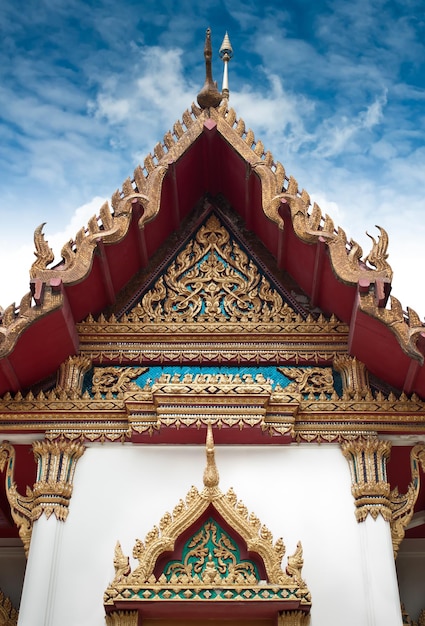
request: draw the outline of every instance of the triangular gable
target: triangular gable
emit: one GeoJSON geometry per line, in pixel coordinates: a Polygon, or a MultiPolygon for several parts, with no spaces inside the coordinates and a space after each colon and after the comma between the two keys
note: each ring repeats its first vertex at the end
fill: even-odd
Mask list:
{"type": "Polygon", "coordinates": [[[150,277],[143,276],[141,288],[136,280],[126,299],[117,303],[108,314],[95,318],[91,316],[77,326],[81,352],[102,363],[135,362],[154,363],[198,362],[207,363],[275,363],[279,361],[329,364],[337,354],[346,354],[349,328],[334,316],[327,318],[317,308],[311,306],[307,297],[285,273],[279,272],[273,259],[261,259],[262,245],[254,251],[240,220],[234,223],[228,219],[229,213],[207,201],[191,233],[185,232],[184,245],[175,248],[171,256],[165,244],[166,258],[150,277]]]}
{"type": "Polygon", "coordinates": [[[140,302],[126,314],[127,321],[159,326],[172,325],[190,324],[195,332],[200,332],[212,323],[217,331],[227,323],[232,324],[232,332],[250,332],[256,328],[258,333],[269,324],[282,324],[294,321],[299,314],[307,315],[293,297],[274,286],[252,257],[241,246],[216,213],[211,213],[189,241],[168,266],[155,283],[142,297],[140,302]],[[199,325],[201,329],[194,329],[193,324],[199,325]]]}
{"type": "Polygon", "coordinates": [[[333,313],[350,326],[349,351],[367,364],[371,372],[408,393],[416,391],[425,398],[425,369],[422,365],[425,351],[424,327],[414,312],[406,319],[398,302],[393,298],[391,310],[384,309],[389,295],[392,272],[387,260],[387,235],[382,229],[369,254],[362,260],[362,249],[354,241],[348,241],[342,229],[335,229],[332,220],[315,204],[311,208],[308,192],[300,191],[296,179],[287,176],[283,167],[224,102],[219,107],[201,110],[194,105],[155,148],[154,152],[112,198],[113,213],[106,204],[99,213],[62,251],[63,262],[50,269],[51,253],[40,228],[36,233],[36,262],[32,268],[33,292],[22,300],[19,310],[12,306],[5,311],[1,328],[0,359],[0,392],[22,389],[53,372],[68,355],[78,351],[78,338],[74,324],[91,313],[96,315],[113,304],[118,294],[141,267],[145,266],[158,248],[178,227],[205,193],[224,195],[230,205],[273,255],[279,268],[286,269],[310,298],[311,302],[329,315],[333,313]],[[58,340],[46,350],[47,337],[53,333],[58,340]],[[42,363],[36,356],[41,350],[44,357],[42,363]]]}

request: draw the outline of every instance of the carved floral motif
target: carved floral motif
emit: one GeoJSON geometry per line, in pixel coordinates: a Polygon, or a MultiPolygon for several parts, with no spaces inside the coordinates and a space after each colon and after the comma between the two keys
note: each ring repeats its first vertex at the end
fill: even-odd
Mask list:
{"type": "Polygon", "coordinates": [[[92,386],[93,393],[97,394],[101,394],[105,393],[114,394],[122,393],[133,379],[139,376],[149,368],[132,367],[134,368],[124,367],[95,367],[93,371],[92,386]]]}
{"type": "Polygon", "coordinates": [[[317,368],[311,367],[307,368],[279,367],[278,370],[288,377],[294,380],[294,383],[290,387],[286,389],[287,392],[292,390],[291,387],[294,386],[299,393],[304,394],[315,393],[334,394],[334,383],[332,371],[332,368],[325,368],[327,367],[317,368]]]}
{"type": "MultiPolygon", "coordinates": [[[[257,428],[274,436],[289,435],[299,441],[342,441],[382,432],[425,434],[425,403],[413,394],[410,398],[403,394],[398,397],[391,393],[387,396],[362,384],[353,388],[344,384],[342,395],[330,386],[331,368],[297,367],[278,368],[294,381],[286,386],[279,384],[272,385],[271,366],[264,366],[264,376],[260,367],[242,368],[241,375],[232,373],[203,374],[201,366],[194,366],[194,372],[180,373],[165,373],[156,380],[145,375],[143,389],[134,381],[139,372],[147,368],[129,366],[98,368],[99,385],[94,387],[94,394],[86,390],[80,398],[72,390],[54,389],[46,393],[41,392],[36,396],[31,392],[24,396],[19,391],[16,395],[6,394],[0,401],[0,432],[35,430],[33,414],[44,414],[43,421],[38,422],[36,432],[46,434],[50,440],[63,435],[74,441],[82,436],[88,440],[126,440],[134,432],[146,434],[169,428],[196,428],[211,421],[219,426],[226,426],[237,431],[241,428],[257,428]]],[[[357,363],[353,364],[347,355],[348,371],[361,366],[357,363]]]]}
{"type": "Polygon", "coordinates": [[[0,471],[4,471],[7,462],[6,479],[6,493],[11,509],[11,513],[18,530],[24,546],[26,556],[28,556],[31,538],[33,523],[44,513],[48,519],[53,512],[58,520],[63,521],[67,518],[69,505],[73,488],[72,484],[77,461],[82,455],[85,449],[80,441],[73,441],[63,438],[57,441],[38,441],[33,444],[33,451],[38,463],[37,478],[32,490],[28,486],[26,496],[20,495],[14,480],[15,450],[13,446],[6,442],[0,443],[0,471]]]}
{"type": "Polygon", "coordinates": [[[0,471],[3,471],[7,465],[5,479],[6,493],[14,523],[18,529],[19,535],[23,543],[26,556],[28,555],[32,532],[32,515],[34,496],[32,491],[28,486],[26,496],[22,496],[19,492],[14,478],[15,462],[16,455],[14,447],[6,442],[0,443],[0,471]]]}
{"type": "Polygon", "coordinates": [[[146,323],[183,322],[188,323],[201,322],[224,322],[228,321],[232,324],[254,322],[265,324],[294,316],[280,296],[236,242],[231,240],[229,233],[214,214],[198,231],[195,236],[169,267],[165,274],[159,278],[155,286],[143,296],[141,304],[135,307],[127,317],[130,322],[146,323]]]}

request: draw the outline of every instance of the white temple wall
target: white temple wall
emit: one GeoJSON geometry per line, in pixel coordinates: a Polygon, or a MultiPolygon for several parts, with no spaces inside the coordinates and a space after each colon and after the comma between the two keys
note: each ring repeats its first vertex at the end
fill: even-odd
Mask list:
{"type": "MultiPolygon", "coordinates": [[[[358,524],[355,519],[349,468],[338,446],[305,444],[297,446],[216,446],[216,460],[220,476],[220,488],[224,493],[232,486],[238,497],[272,532],[275,540],[282,536],[289,554],[294,553],[298,539],[302,542],[304,553],[303,575],[312,594],[312,626],[339,624],[346,626],[401,626],[397,595],[397,585],[388,525],[381,519],[368,519],[366,524],[358,524]]],[[[193,484],[201,490],[206,448],[202,446],[136,446],[128,444],[93,444],[78,462],[74,482],[74,489],[67,521],[63,525],[52,518],[37,521],[30,553],[28,572],[21,605],[19,626],[104,626],[103,592],[114,577],[113,558],[116,541],[120,540],[124,554],[131,556],[135,538],[144,539],[147,532],[157,524],[165,511],[171,511],[193,484]],[[43,553],[53,565],[40,581],[41,572],[32,567],[32,557],[43,553]],[[34,584],[49,586],[47,590],[38,588],[39,596],[50,603],[47,611],[39,607],[35,612],[31,590],[34,584]],[[59,523],[63,527],[59,536],[56,529],[59,523]]]]}

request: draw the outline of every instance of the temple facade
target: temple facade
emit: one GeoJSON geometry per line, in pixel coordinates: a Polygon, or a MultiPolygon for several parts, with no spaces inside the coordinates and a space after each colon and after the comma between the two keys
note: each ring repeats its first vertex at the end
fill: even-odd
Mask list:
{"type": "Polygon", "coordinates": [[[420,486],[425,468],[425,327],[415,312],[404,313],[398,300],[390,295],[392,274],[387,255],[388,235],[380,227],[367,255],[319,208],[234,111],[212,83],[209,33],[206,44],[206,82],[198,98],[114,195],[64,249],[57,265],[40,226],[35,233],[36,260],[31,269],[31,291],[3,313],[0,328],[0,464],[3,478],[0,494],[0,626],[168,626],[172,625],[319,626],[332,625],[421,626],[425,625],[425,490],[420,486]]]}

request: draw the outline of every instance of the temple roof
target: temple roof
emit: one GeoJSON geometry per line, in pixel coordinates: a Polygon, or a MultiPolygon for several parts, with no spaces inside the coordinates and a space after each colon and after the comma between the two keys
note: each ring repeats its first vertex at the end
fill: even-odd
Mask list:
{"type": "Polygon", "coordinates": [[[425,397],[425,329],[417,314],[410,309],[406,315],[397,299],[390,296],[392,271],[387,259],[388,236],[380,226],[366,257],[358,244],[347,237],[320,208],[286,171],[224,99],[220,106],[203,108],[193,105],[155,147],[153,151],[113,195],[110,208],[107,202],[71,242],[62,247],[62,262],[52,267],[53,255],[40,227],[35,230],[36,260],[31,269],[31,291],[24,296],[18,308],[12,305],[5,310],[0,328],[0,394],[26,389],[55,372],[65,359],[79,350],[78,324],[89,315],[96,316],[113,305],[131,279],[149,265],[155,254],[179,228],[203,198],[221,198],[270,253],[280,271],[286,271],[306,295],[311,305],[327,316],[334,315],[349,326],[348,352],[364,362],[370,372],[401,391],[425,397]]]}

